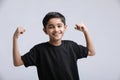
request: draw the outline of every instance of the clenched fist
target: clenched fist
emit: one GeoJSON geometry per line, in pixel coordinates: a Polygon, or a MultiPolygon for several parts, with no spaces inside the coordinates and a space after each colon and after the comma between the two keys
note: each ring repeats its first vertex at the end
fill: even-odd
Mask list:
{"type": "Polygon", "coordinates": [[[24,33],[25,31],[26,30],[22,27],[18,27],[15,32],[13,37],[15,38],[15,39],[19,37],[19,35],[24,33]]]}
{"type": "Polygon", "coordinates": [[[78,24],[77,23],[75,29],[80,31],[85,32],[87,30],[86,26],[82,23],[78,24]]]}

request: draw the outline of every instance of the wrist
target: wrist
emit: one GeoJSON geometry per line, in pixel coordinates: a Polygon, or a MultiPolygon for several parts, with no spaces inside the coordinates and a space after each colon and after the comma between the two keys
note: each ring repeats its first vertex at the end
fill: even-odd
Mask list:
{"type": "Polygon", "coordinates": [[[18,40],[18,37],[14,36],[13,35],[13,39],[14,41],[18,40]]]}
{"type": "Polygon", "coordinates": [[[88,33],[88,30],[86,29],[82,32],[84,33],[88,33]]]}

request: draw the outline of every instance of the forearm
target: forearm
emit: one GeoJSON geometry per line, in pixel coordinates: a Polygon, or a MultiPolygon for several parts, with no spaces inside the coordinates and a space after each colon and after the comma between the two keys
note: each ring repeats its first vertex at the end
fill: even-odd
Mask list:
{"type": "Polygon", "coordinates": [[[19,51],[18,46],[17,39],[13,38],[13,60],[14,66],[19,66],[23,64],[19,51]]]}
{"type": "Polygon", "coordinates": [[[84,24],[82,23],[80,24],[76,24],[75,30],[76,29],[83,32],[86,40],[86,44],[89,50],[88,53],[89,56],[91,56],[95,55],[95,52],[93,44],[89,34],[88,30],[84,24]]]}
{"type": "Polygon", "coordinates": [[[95,55],[95,51],[91,38],[89,33],[87,29],[86,31],[83,32],[86,40],[86,44],[89,50],[88,55],[91,56],[95,55]]]}

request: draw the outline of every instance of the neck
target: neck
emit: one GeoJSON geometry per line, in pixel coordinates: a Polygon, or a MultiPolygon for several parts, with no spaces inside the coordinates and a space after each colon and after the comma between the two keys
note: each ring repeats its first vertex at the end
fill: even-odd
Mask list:
{"type": "Polygon", "coordinates": [[[49,43],[55,46],[57,46],[61,45],[62,41],[61,40],[55,41],[50,40],[49,43]]]}

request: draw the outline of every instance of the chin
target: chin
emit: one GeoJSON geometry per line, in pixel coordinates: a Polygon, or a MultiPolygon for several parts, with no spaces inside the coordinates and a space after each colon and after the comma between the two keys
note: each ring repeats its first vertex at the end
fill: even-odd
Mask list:
{"type": "Polygon", "coordinates": [[[62,38],[58,38],[54,39],[54,41],[60,41],[61,39],[62,38]]]}
{"type": "Polygon", "coordinates": [[[62,39],[56,39],[53,41],[60,41],[62,39]]]}

